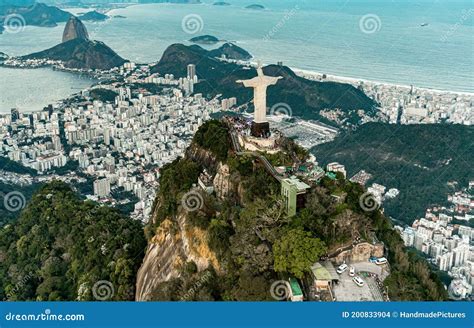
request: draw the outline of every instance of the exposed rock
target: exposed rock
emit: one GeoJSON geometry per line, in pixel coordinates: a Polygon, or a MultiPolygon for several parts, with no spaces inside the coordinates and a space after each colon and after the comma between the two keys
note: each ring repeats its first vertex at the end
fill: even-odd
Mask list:
{"type": "Polygon", "coordinates": [[[230,172],[228,165],[219,164],[218,170],[213,182],[213,184],[217,197],[218,197],[222,199],[226,198],[229,194],[231,189],[230,172]]]}
{"type": "Polygon", "coordinates": [[[82,22],[81,21],[81,20],[74,16],[71,16],[66,25],[63,34],[62,41],[63,43],[71,40],[78,39],[89,40],[89,36],[86,28],[82,22]]]}
{"type": "Polygon", "coordinates": [[[170,220],[166,220],[161,223],[156,234],[149,243],[142,265],[139,270],[137,275],[136,296],[136,301],[141,301],[150,300],[152,296],[154,288],[162,282],[179,276],[179,269],[185,257],[182,238],[180,234],[175,232],[174,225],[170,220]]]}
{"type": "Polygon", "coordinates": [[[216,173],[218,167],[218,163],[215,157],[211,152],[195,146],[192,146],[188,148],[186,152],[186,156],[191,159],[195,162],[201,163],[204,167],[209,173],[214,174],[216,173]]]}
{"type": "Polygon", "coordinates": [[[220,265],[215,254],[208,246],[208,236],[206,231],[196,227],[187,224],[187,213],[183,208],[177,218],[177,223],[168,219],[163,221],[157,231],[155,236],[151,239],[142,265],[139,270],[137,275],[136,296],[136,301],[152,301],[157,288],[162,283],[181,276],[182,269],[184,264],[191,261],[195,263],[199,271],[203,271],[211,265],[217,273],[221,271],[220,265]]]}

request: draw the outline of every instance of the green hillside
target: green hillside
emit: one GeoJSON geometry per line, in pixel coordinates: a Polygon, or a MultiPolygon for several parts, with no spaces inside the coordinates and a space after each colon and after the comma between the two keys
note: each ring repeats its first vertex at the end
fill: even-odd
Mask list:
{"type": "MultiPolygon", "coordinates": [[[[280,103],[286,103],[291,109],[292,115],[307,119],[316,119],[335,126],[335,123],[321,116],[319,112],[325,109],[341,109],[345,114],[348,123],[357,124],[361,118],[357,115],[357,110],[362,109],[368,114],[375,114],[374,108],[377,104],[360,90],[348,84],[332,82],[320,82],[308,80],[298,76],[289,68],[285,66],[269,65],[264,68],[264,74],[271,76],[280,76],[284,77],[276,85],[268,88],[268,108],[280,103]]],[[[187,64],[195,64],[197,74],[201,82],[196,85],[194,91],[208,97],[213,97],[220,94],[225,98],[230,97],[236,97],[239,105],[246,104],[252,105],[253,90],[235,82],[239,80],[251,79],[257,75],[255,69],[242,66],[233,63],[223,62],[214,57],[214,52],[206,50],[196,45],[190,46],[175,44],[167,48],[158,64],[151,69],[153,73],[165,74],[170,73],[178,77],[184,77],[187,73],[187,64]]]]}
{"type": "Polygon", "coordinates": [[[44,186],[33,197],[16,222],[5,226],[0,231],[0,257],[2,261],[0,268],[0,298],[11,300],[41,300],[45,301],[76,300],[96,300],[107,295],[107,300],[133,300],[134,296],[135,276],[142,257],[145,241],[140,223],[123,216],[116,211],[106,207],[102,207],[92,202],[80,200],[70,187],[61,182],[53,182],[44,186]]]}
{"type": "Polygon", "coordinates": [[[330,162],[337,161],[345,165],[350,177],[362,169],[374,175],[372,182],[380,183],[388,188],[396,188],[400,190],[400,194],[394,199],[383,203],[386,213],[396,219],[409,223],[424,214],[427,207],[438,204],[447,205],[447,195],[452,189],[447,185],[447,181],[456,181],[462,186],[466,186],[469,180],[474,180],[474,173],[471,166],[474,161],[474,127],[457,125],[392,125],[380,123],[370,123],[362,126],[354,132],[349,132],[338,137],[332,142],[320,145],[312,149],[319,162],[324,165],[330,162]]]}
{"type": "MultiPolygon", "coordinates": [[[[212,278],[206,280],[199,292],[192,295],[191,300],[261,301],[271,299],[268,292],[272,280],[285,279],[290,276],[303,280],[310,275],[309,267],[324,254],[358,238],[371,242],[376,238],[385,244],[391,267],[391,274],[385,281],[391,300],[446,300],[446,293],[438,278],[431,272],[426,262],[405,250],[402,239],[394,230],[389,220],[379,211],[366,212],[360,207],[359,200],[364,191],[362,187],[342,178],[332,180],[326,177],[308,193],[305,207],[295,217],[288,217],[280,193],[280,185],[270,174],[249,155],[240,156],[226,151],[230,146],[225,134],[226,127],[217,121],[209,121],[199,129],[186,156],[164,167],[160,179],[160,190],[157,196],[154,215],[146,229],[155,248],[161,232],[160,227],[166,222],[172,222],[174,234],[180,229],[179,222],[181,217],[190,226],[206,231],[209,247],[216,254],[221,272],[217,275],[211,264],[205,271],[197,272],[195,263],[190,262],[183,266],[181,276],[161,283],[153,288],[152,300],[170,301],[189,296],[184,292],[206,273],[212,278]],[[229,165],[231,185],[229,194],[224,198],[208,195],[197,197],[198,208],[186,213],[180,205],[203,168],[211,172],[216,169],[217,162],[229,165]],[[203,150],[207,155],[202,158],[203,150]]],[[[292,158],[286,150],[273,158],[292,158]]],[[[154,273],[146,272],[148,277],[154,273]]],[[[171,250],[177,246],[168,246],[171,250]]],[[[158,268],[165,263],[158,263],[158,268]]]]}

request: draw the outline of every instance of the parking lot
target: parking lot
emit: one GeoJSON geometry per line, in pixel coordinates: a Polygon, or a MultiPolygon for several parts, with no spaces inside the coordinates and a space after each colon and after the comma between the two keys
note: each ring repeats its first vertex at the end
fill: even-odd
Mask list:
{"type": "Polygon", "coordinates": [[[335,297],[337,301],[383,301],[382,293],[378,287],[374,277],[367,276],[363,275],[358,275],[364,281],[364,285],[361,287],[357,286],[352,280],[352,277],[349,276],[349,269],[343,273],[339,275],[340,279],[339,283],[333,286],[333,292],[335,297]]]}

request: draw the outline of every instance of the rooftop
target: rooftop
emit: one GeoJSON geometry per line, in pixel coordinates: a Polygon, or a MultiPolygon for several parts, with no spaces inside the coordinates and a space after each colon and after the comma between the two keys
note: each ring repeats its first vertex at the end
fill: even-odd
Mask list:
{"type": "Polygon", "coordinates": [[[310,186],[295,177],[291,177],[283,180],[284,181],[288,184],[292,186],[296,187],[296,188],[298,192],[303,191],[310,188],[310,186]]]}
{"type": "Polygon", "coordinates": [[[299,284],[295,278],[290,278],[289,281],[291,288],[292,294],[295,296],[299,296],[303,295],[302,291],[299,284]]]}
{"type": "Polygon", "coordinates": [[[316,280],[332,280],[332,277],[328,270],[321,264],[321,263],[317,262],[311,267],[311,270],[316,280]]]}

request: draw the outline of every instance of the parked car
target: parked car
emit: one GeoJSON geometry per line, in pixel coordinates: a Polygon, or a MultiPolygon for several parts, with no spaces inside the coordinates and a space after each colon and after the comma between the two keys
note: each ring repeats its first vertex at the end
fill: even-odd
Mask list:
{"type": "Polygon", "coordinates": [[[373,263],[377,263],[376,262],[378,258],[373,256],[372,255],[369,259],[369,262],[373,263]]]}
{"type": "Polygon", "coordinates": [[[337,272],[339,274],[341,274],[346,271],[348,267],[347,264],[343,263],[345,264],[342,264],[338,267],[337,272]]]}
{"type": "Polygon", "coordinates": [[[387,259],[384,257],[380,258],[379,258],[374,262],[378,265],[382,265],[387,263],[387,259]]]}
{"type": "Polygon", "coordinates": [[[354,283],[360,287],[362,287],[364,284],[364,282],[360,277],[356,276],[354,277],[352,278],[354,279],[352,279],[354,283]]]}
{"type": "Polygon", "coordinates": [[[349,276],[354,277],[355,275],[355,270],[354,266],[352,266],[350,267],[349,276]]]}

